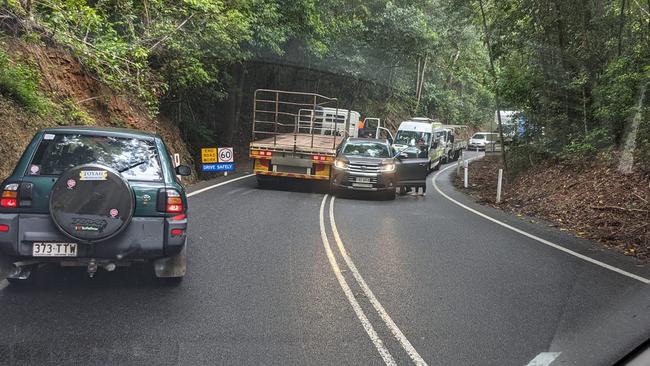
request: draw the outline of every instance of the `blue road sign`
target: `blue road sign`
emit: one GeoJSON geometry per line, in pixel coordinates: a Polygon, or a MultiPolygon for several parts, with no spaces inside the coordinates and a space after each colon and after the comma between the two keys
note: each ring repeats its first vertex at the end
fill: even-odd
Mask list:
{"type": "Polygon", "coordinates": [[[202,171],[205,172],[221,172],[234,171],[235,169],[235,163],[215,163],[213,164],[203,164],[202,167],[202,171]]]}

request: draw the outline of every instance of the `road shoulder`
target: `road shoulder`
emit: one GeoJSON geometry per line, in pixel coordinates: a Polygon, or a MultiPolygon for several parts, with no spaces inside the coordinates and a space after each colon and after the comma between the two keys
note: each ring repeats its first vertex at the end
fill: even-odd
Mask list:
{"type": "Polygon", "coordinates": [[[536,218],[516,215],[479,204],[470,197],[459,191],[453,185],[452,180],[455,174],[455,169],[451,167],[442,171],[433,178],[440,190],[453,199],[479,212],[518,229],[556,244],[575,252],[639,276],[650,279],[650,265],[640,263],[634,258],[617,253],[601,244],[573,236],[566,232],[550,227],[543,221],[536,218]]]}

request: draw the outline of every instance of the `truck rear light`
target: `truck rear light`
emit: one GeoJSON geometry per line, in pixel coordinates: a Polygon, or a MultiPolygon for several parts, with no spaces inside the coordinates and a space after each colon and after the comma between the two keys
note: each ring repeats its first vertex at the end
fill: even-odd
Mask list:
{"type": "Polygon", "coordinates": [[[254,156],[265,156],[269,157],[272,156],[272,152],[270,151],[264,151],[252,150],[251,153],[254,156]]]}
{"type": "Polygon", "coordinates": [[[175,228],[173,229],[171,229],[171,235],[174,236],[180,236],[184,234],[184,230],[183,229],[175,228]]]}
{"type": "Polygon", "coordinates": [[[10,227],[9,226],[4,224],[0,224],[0,232],[9,232],[10,227]]]}

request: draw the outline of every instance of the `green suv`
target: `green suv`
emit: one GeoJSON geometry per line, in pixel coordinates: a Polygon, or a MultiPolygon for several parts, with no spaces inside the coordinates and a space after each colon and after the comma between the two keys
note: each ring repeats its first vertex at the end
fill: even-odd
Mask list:
{"type": "Polygon", "coordinates": [[[127,129],[91,128],[70,127],[45,129],[37,133],[23,154],[12,174],[0,187],[0,280],[5,277],[12,283],[24,281],[42,263],[54,263],[63,266],[84,266],[92,277],[100,267],[108,271],[137,262],[152,262],[156,277],[181,279],[186,272],[187,204],[185,192],[177,177],[191,174],[190,168],[182,165],[175,168],[160,135],[127,129]]]}

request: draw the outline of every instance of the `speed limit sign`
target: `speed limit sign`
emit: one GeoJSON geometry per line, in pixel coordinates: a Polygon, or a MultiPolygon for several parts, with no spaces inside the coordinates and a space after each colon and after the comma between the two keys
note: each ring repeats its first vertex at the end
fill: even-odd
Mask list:
{"type": "Polygon", "coordinates": [[[229,147],[225,148],[218,148],[218,158],[220,163],[224,163],[233,162],[234,155],[232,147],[229,147]]]}

